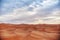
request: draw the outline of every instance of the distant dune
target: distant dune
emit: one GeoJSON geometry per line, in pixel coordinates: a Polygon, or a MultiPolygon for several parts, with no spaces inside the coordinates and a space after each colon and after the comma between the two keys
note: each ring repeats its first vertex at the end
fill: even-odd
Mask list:
{"type": "Polygon", "coordinates": [[[36,25],[32,24],[6,24],[2,23],[1,25],[0,23],[0,40],[59,40],[60,34],[60,24],[34,24],[36,25]]]}

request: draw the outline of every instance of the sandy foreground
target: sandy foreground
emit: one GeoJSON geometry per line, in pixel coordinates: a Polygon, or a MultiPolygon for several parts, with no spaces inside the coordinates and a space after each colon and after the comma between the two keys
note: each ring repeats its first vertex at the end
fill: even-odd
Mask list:
{"type": "Polygon", "coordinates": [[[22,26],[18,27],[14,26],[16,27],[5,27],[7,26],[1,27],[0,25],[0,40],[59,40],[60,33],[60,29],[59,31],[60,27],[59,26],[51,27],[40,27],[42,26],[36,27],[38,26],[34,27],[22,27],[24,26],[20,27],[22,26]]]}

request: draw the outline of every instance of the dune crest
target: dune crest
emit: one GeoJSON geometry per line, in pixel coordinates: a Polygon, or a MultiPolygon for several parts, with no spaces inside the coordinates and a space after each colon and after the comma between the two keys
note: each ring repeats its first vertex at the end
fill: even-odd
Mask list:
{"type": "Polygon", "coordinates": [[[0,24],[0,40],[58,40],[60,35],[60,24],[35,24],[37,25],[29,24],[0,24]]]}

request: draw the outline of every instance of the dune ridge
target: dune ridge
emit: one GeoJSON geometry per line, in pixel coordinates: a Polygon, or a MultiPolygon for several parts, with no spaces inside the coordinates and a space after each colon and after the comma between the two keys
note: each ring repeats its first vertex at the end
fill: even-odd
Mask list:
{"type": "Polygon", "coordinates": [[[0,40],[59,40],[60,32],[60,24],[34,24],[36,25],[32,24],[2,24],[4,23],[0,24],[0,40]]]}

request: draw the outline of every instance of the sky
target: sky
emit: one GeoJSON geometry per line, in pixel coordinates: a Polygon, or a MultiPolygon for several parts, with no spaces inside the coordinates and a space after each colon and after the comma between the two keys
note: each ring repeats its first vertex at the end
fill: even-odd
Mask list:
{"type": "Polygon", "coordinates": [[[22,23],[33,24],[60,24],[60,0],[0,0],[0,23],[12,23],[16,24],[14,23],[18,24],[22,23]]]}

